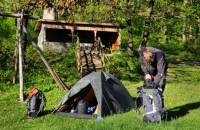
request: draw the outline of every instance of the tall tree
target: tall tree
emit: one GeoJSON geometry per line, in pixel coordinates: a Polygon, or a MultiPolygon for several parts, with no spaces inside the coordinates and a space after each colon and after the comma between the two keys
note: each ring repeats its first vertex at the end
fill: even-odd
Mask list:
{"type": "Polygon", "coordinates": [[[140,47],[145,47],[148,39],[149,32],[151,20],[152,12],[153,12],[154,0],[150,0],[149,3],[148,13],[146,17],[144,30],[143,37],[142,41],[141,42],[140,47]]]}
{"type": "MultiPolygon", "coordinates": [[[[186,13],[184,13],[183,16],[183,20],[182,33],[182,41],[183,45],[186,44],[186,20],[187,20],[186,16],[187,18],[186,13]]],[[[184,8],[186,8],[188,1],[186,0],[184,0],[183,4],[184,8]]]]}
{"type": "Polygon", "coordinates": [[[199,32],[200,28],[200,11],[198,11],[197,14],[198,14],[197,19],[197,26],[195,32],[195,43],[194,41],[195,45],[196,47],[198,45],[198,41],[200,38],[199,39],[199,34],[200,30],[199,32]]]}
{"type": "Polygon", "coordinates": [[[133,50],[133,39],[132,36],[133,38],[132,34],[133,36],[132,31],[132,24],[131,13],[131,9],[129,5],[130,0],[127,0],[126,5],[127,6],[126,9],[127,20],[126,20],[128,28],[128,52],[132,52],[133,50]]]}

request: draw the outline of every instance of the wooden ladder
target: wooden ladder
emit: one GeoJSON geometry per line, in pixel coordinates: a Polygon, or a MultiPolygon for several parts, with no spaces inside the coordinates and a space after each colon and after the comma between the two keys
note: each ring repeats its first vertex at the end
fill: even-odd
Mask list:
{"type": "Polygon", "coordinates": [[[78,50],[77,51],[77,64],[78,64],[77,68],[79,72],[79,74],[82,78],[83,77],[88,74],[92,72],[95,72],[101,70],[103,66],[102,59],[102,44],[100,38],[97,38],[99,39],[95,41],[92,46],[91,49],[87,50],[83,47],[81,49],[79,39],[77,41],[78,50]]]}

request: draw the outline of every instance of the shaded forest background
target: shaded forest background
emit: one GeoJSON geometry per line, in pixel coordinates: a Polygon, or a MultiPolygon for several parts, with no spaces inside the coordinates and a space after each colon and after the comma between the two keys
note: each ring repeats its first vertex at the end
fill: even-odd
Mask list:
{"type": "MultiPolygon", "coordinates": [[[[168,60],[168,61],[187,60],[199,60],[200,56],[199,54],[200,50],[199,44],[200,42],[200,34],[199,30],[200,26],[200,4],[199,0],[128,0],[28,0],[4,0],[0,2],[0,12],[14,14],[21,12],[23,8],[27,14],[42,17],[44,8],[49,9],[55,8],[57,20],[65,20],[72,23],[78,21],[88,22],[109,23],[117,24],[123,27],[122,34],[122,43],[120,51],[121,53],[117,53],[111,57],[106,65],[111,73],[127,84],[130,82],[137,82],[142,80],[142,75],[138,61],[138,55],[137,53],[139,46],[151,46],[156,47],[164,51],[168,60]]],[[[5,86],[7,84],[13,84],[13,77],[15,57],[15,49],[18,43],[17,27],[15,18],[1,16],[0,19],[0,67],[0,80],[1,86],[5,86]]],[[[23,34],[24,74],[24,81],[27,88],[39,85],[43,82],[55,84],[47,69],[34,49],[30,41],[23,34]]],[[[50,52],[44,52],[47,59],[53,68],[68,86],[75,84],[80,77],[79,76],[76,67],[75,48],[72,48],[61,54],[50,52]]],[[[29,31],[36,41],[38,34],[34,30],[37,20],[27,20],[27,26],[29,31]]],[[[5,90],[7,88],[2,87],[1,90],[5,90]]],[[[16,81],[16,86],[18,86],[18,82],[16,81]]]]}

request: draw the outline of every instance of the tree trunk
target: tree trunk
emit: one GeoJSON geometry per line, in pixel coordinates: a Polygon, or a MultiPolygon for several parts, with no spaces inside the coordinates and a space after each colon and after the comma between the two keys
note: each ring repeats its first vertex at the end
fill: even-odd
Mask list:
{"type": "MultiPolygon", "coordinates": [[[[182,34],[182,42],[184,46],[186,43],[186,33],[185,35],[186,31],[186,12],[183,16],[183,21],[182,34]]],[[[188,1],[186,0],[184,0],[183,4],[184,6],[184,8],[186,8],[188,1]]]]}
{"type": "Polygon", "coordinates": [[[189,39],[192,39],[193,37],[192,32],[193,28],[191,24],[190,23],[189,32],[189,39]]]}
{"type": "Polygon", "coordinates": [[[129,0],[127,0],[127,1],[126,5],[127,3],[126,10],[127,18],[128,32],[128,52],[132,52],[133,50],[133,41],[132,38],[133,40],[132,35],[132,24],[131,20],[132,22],[131,17],[131,10],[128,4],[129,2],[129,0]]]}
{"type": "Polygon", "coordinates": [[[184,46],[186,42],[186,33],[185,35],[186,29],[186,16],[184,14],[183,18],[183,22],[182,31],[182,42],[184,46]]]}
{"type": "Polygon", "coordinates": [[[168,32],[167,27],[164,23],[164,40],[165,42],[168,41],[168,32]]]}
{"type": "MultiPolygon", "coordinates": [[[[198,16],[197,19],[198,19],[197,24],[198,22],[197,27],[195,33],[196,33],[195,38],[195,42],[194,42],[196,47],[197,45],[198,47],[198,37],[200,26],[200,16],[198,16]]],[[[199,13],[200,15],[200,10],[199,13]]]]}
{"type": "Polygon", "coordinates": [[[140,45],[139,50],[144,47],[145,47],[148,39],[150,25],[152,13],[154,4],[154,0],[150,0],[149,5],[150,6],[148,10],[148,15],[146,16],[145,25],[144,31],[143,38],[140,45]]]}
{"type": "MultiPolygon", "coordinates": [[[[24,53],[25,54],[27,46],[27,35],[25,33],[24,38],[24,42],[23,46],[24,44],[23,49],[23,55],[24,53]]],[[[24,19],[24,21],[23,21],[26,28],[27,28],[28,23],[28,19],[24,19]]],[[[24,54],[23,58],[24,63],[26,63],[26,59],[25,55],[24,54]]]]}
{"type": "Polygon", "coordinates": [[[13,80],[13,84],[17,83],[16,82],[16,80],[18,69],[19,60],[18,62],[19,58],[18,47],[18,43],[16,43],[16,45],[14,53],[15,64],[14,69],[13,80]]]}

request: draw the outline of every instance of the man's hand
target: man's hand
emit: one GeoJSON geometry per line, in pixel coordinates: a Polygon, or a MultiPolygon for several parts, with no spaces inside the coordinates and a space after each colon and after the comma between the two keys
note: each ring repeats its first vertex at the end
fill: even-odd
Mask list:
{"type": "Polygon", "coordinates": [[[150,74],[146,74],[145,76],[145,80],[152,80],[152,78],[150,74]]]}

